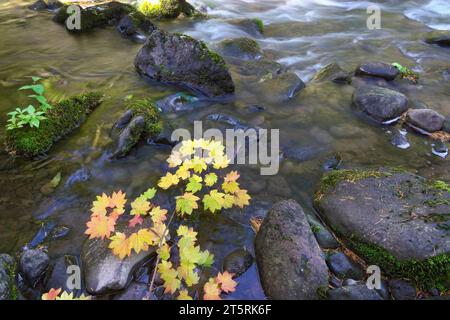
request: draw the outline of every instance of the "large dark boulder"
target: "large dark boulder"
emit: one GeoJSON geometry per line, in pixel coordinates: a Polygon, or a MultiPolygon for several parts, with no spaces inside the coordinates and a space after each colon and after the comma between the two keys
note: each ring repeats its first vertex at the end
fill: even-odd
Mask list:
{"type": "Polygon", "coordinates": [[[19,262],[19,270],[22,275],[30,288],[35,288],[40,281],[44,278],[49,267],[50,260],[48,255],[43,251],[39,249],[34,249],[30,250],[26,250],[21,256],[19,262]]]}
{"type": "Polygon", "coordinates": [[[381,122],[389,121],[398,117],[408,110],[408,101],[405,95],[393,90],[381,87],[368,85],[368,86],[357,87],[352,97],[352,102],[355,107],[369,116],[376,121],[381,122]]]}
{"type": "Polygon", "coordinates": [[[433,110],[429,109],[410,109],[407,114],[406,121],[414,126],[418,127],[428,132],[433,132],[441,130],[445,121],[445,117],[433,110]]]}
{"type": "Polygon", "coordinates": [[[386,80],[394,80],[397,76],[399,74],[399,70],[392,65],[381,62],[370,62],[359,65],[355,71],[355,76],[365,76],[382,78],[386,80]]]}
{"type": "Polygon", "coordinates": [[[138,72],[143,75],[160,82],[176,84],[184,86],[210,97],[222,96],[234,93],[234,85],[230,74],[223,58],[208,49],[204,43],[182,34],[170,34],[160,30],[156,30],[149,36],[144,45],[138,53],[135,60],[135,65],[138,72]]]}
{"type": "Polygon", "coordinates": [[[320,290],[328,286],[328,271],[323,254],[310,228],[309,224],[301,206],[295,200],[285,200],[277,203],[272,207],[264,220],[256,237],[255,243],[256,251],[256,257],[260,274],[261,282],[267,296],[272,299],[318,299],[320,290]]]}
{"type": "Polygon", "coordinates": [[[449,288],[450,262],[449,222],[450,194],[444,184],[430,181],[410,173],[384,169],[382,170],[336,170],[324,176],[315,197],[316,207],[327,222],[351,247],[371,264],[379,265],[388,274],[413,279],[421,287],[433,287],[437,285],[449,288]]]}

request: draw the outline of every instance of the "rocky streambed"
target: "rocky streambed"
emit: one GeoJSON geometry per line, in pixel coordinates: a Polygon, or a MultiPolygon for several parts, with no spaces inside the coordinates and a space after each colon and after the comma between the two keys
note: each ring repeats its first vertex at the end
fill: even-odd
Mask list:
{"type": "MultiPolygon", "coordinates": [[[[95,195],[120,189],[135,197],[152,185],[167,169],[164,163],[174,145],[169,134],[176,128],[192,129],[192,121],[201,120],[205,129],[280,129],[280,171],[275,176],[261,176],[258,167],[238,165],[243,185],[252,196],[251,206],[241,210],[229,209],[216,216],[203,216],[196,222],[201,246],[216,255],[211,272],[227,270],[235,274],[239,285],[229,299],[447,299],[450,286],[449,227],[450,181],[448,155],[450,131],[448,31],[432,31],[434,24],[411,13],[411,4],[384,5],[384,28],[370,32],[365,29],[365,9],[358,2],[319,4],[282,5],[276,2],[257,5],[241,1],[219,2],[190,6],[179,0],[173,11],[144,16],[127,2],[82,3],[82,30],[67,29],[67,3],[51,1],[7,2],[0,7],[1,29],[5,33],[0,72],[4,113],[24,100],[15,91],[31,75],[40,76],[51,101],[62,101],[55,110],[56,128],[48,126],[22,136],[2,132],[6,148],[0,156],[2,194],[0,212],[0,299],[38,299],[51,288],[67,288],[67,267],[81,269],[81,285],[74,294],[88,294],[97,299],[170,299],[162,290],[148,292],[156,253],[152,250],[121,260],[114,256],[103,240],[87,240],[84,231],[95,195]],[[381,268],[380,286],[373,290],[367,286],[369,265],[381,268]],[[74,100],[80,111],[76,117],[66,116],[64,109],[72,106],[74,100]],[[43,132],[43,137],[30,144],[27,135],[37,132],[43,132]],[[78,95],[96,91],[93,102],[78,95]],[[263,222],[253,229],[251,220],[263,222]]],[[[159,201],[169,207],[175,205],[168,194],[161,194],[159,201]]]]}

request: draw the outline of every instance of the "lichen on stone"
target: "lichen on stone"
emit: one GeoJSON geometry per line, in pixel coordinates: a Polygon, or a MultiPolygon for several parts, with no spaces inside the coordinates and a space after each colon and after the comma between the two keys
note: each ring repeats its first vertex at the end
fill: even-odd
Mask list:
{"type": "Polygon", "coordinates": [[[129,104],[129,108],[132,112],[134,117],[141,116],[144,118],[145,124],[144,129],[145,127],[144,134],[149,138],[157,136],[161,132],[162,128],[162,121],[159,110],[154,102],[149,99],[143,98],[145,99],[140,99],[134,100],[129,104]]]}

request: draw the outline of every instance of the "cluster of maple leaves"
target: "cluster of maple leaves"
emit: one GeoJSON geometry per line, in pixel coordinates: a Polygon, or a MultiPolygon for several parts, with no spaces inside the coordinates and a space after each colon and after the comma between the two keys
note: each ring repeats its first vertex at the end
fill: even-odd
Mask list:
{"type": "MultiPolygon", "coordinates": [[[[132,202],[129,214],[132,218],[128,220],[128,228],[137,230],[128,235],[115,230],[118,218],[125,213],[126,196],[122,191],[114,192],[110,196],[103,194],[94,201],[91,210],[92,214],[85,233],[91,238],[110,239],[109,247],[116,256],[122,259],[131,255],[133,251],[137,253],[148,250],[152,246],[157,247],[158,259],[157,271],[160,275],[166,293],[174,294],[178,292],[177,299],[183,300],[192,299],[188,290],[199,283],[198,268],[211,266],[213,262],[213,255],[206,250],[202,252],[197,242],[197,234],[192,228],[182,225],[177,229],[179,260],[177,267],[170,260],[172,247],[168,245],[169,235],[168,224],[166,224],[168,211],[156,205],[151,202],[157,192],[156,188],[150,188],[132,202]],[[144,219],[151,219],[152,227],[144,227],[144,219]]],[[[166,190],[181,183],[185,186],[183,194],[175,197],[176,202],[175,213],[181,217],[192,214],[194,210],[199,209],[199,203],[202,196],[203,210],[213,213],[236,206],[242,208],[249,205],[250,197],[246,190],[240,188],[238,180],[240,176],[237,171],[232,171],[224,175],[220,184],[219,172],[213,172],[227,168],[230,162],[224,152],[224,147],[220,141],[199,139],[183,141],[180,147],[173,150],[167,161],[172,172],[167,172],[165,176],[161,177],[158,183],[160,189],[166,190]]],[[[237,284],[232,278],[234,274],[225,271],[210,279],[203,287],[204,299],[220,299],[220,294],[233,292],[237,284]]],[[[50,291],[45,298],[58,296],[59,292],[55,295],[56,291],[50,291]]]]}

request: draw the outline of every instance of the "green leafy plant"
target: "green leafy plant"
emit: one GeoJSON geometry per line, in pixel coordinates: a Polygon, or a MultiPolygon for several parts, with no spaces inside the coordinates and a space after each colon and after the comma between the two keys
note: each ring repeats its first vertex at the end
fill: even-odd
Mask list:
{"type": "MultiPolygon", "coordinates": [[[[240,176],[236,170],[223,174],[221,170],[227,168],[230,162],[224,152],[224,146],[219,141],[199,139],[183,141],[180,148],[173,150],[167,161],[169,165],[169,172],[159,179],[158,188],[164,190],[175,188],[179,191],[175,197],[175,208],[168,218],[168,209],[162,208],[152,202],[157,192],[157,188],[150,188],[131,202],[131,209],[128,214],[128,230],[121,232],[115,230],[118,219],[125,214],[126,196],[122,191],[113,192],[111,196],[103,194],[94,201],[91,210],[92,214],[85,233],[91,238],[109,239],[109,247],[118,259],[124,259],[132,254],[149,250],[151,246],[156,249],[157,256],[154,270],[149,287],[152,293],[157,272],[159,273],[166,294],[176,295],[178,300],[191,300],[196,287],[200,282],[199,268],[212,266],[214,259],[213,255],[207,250],[202,250],[197,243],[197,234],[192,227],[181,224],[170,238],[169,227],[176,216],[182,219],[201,210],[200,203],[203,204],[203,212],[215,213],[236,206],[242,208],[249,205],[250,197],[245,190],[240,188],[238,180],[240,176]]],[[[237,284],[233,279],[234,274],[225,271],[205,282],[203,288],[203,300],[221,300],[220,294],[234,292],[237,284]]],[[[51,297],[57,296],[53,290],[51,297]]]]}
{"type": "Polygon", "coordinates": [[[38,108],[31,104],[25,109],[17,108],[13,111],[8,113],[9,118],[7,121],[7,130],[21,128],[28,125],[32,128],[39,128],[41,121],[46,119],[45,115],[48,109],[52,108],[44,95],[45,90],[43,85],[36,83],[42,78],[38,77],[32,77],[33,84],[20,87],[17,91],[27,90],[31,90],[35,93],[27,96],[34,99],[39,103],[38,108]]]}
{"type": "Polygon", "coordinates": [[[392,63],[392,67],[393,66],[399,70],[401,78],[407,79],[413,82],[413,83],[417,83],[419,78],[419,75],[415,72],[408,68],[398,63],[392,63]]]}

